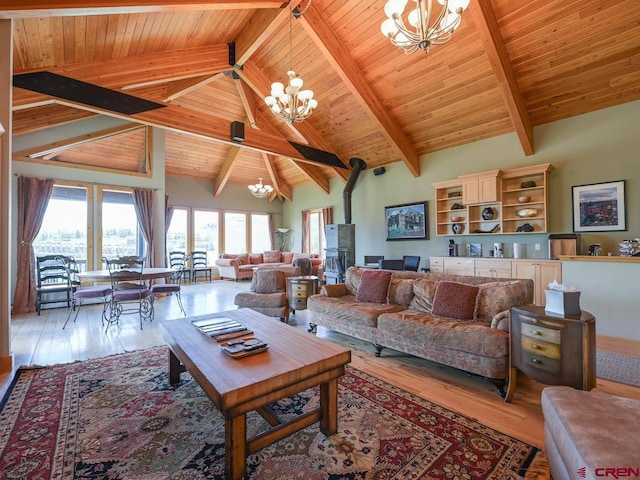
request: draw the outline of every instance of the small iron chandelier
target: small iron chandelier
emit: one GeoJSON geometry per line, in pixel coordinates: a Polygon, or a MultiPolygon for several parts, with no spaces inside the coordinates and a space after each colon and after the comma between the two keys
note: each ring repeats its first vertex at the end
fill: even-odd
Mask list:
{"type": "MultiPolygon", "coordinates": [[[[273,82],[271,86],[271,91],[270,95],[265,97],[265,102],[276,116],[289,123],[300,122],[309,117],[318,104],[317,100],[313,98],[314,93],[311,89],[301,90],[303,81],[293,69],[292,26],[292,21],[294,14],[292,10],[289,21],[290,68],[287,74],[289,78],[286,88],[282,82],[273,82]]],[[[295,13],[296,18],[300,18],[312,2],[310,0],[304,10],[305,11],[295,13]]]]}
{"type": "Polygon", "coordinates": [[[255,197],[259,198],[263,198],[269,195],[273,191],[273,187],[270,185],[263,185],[263,178],[259,178],[259,183],[250,185],[248,187],[251,192],[255,197]]]}
{"type": "Polygon", "coordinates": [[[449,41],[454,30],[458,28],[461,22],[461,15],[468,6],[471,0],[437,0],[442,6],[440,13],[436,16],[432,0],[412,0],[418,5],[407,15],[408,23],[412,28],[407,28],[402,18],[408,0],[388,0],[384,9],[387,18],[381,25],[382,34],[388,37],[393,45],[403,48],[406,54],[412,54],[421,49],[427,54],[431,45],[440,45],[449,41]]]}

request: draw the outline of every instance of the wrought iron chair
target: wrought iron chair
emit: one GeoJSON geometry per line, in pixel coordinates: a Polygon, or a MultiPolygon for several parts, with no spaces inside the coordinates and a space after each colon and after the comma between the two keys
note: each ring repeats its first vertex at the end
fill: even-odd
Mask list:
{"type": "Polygon", "coordinates": [[[180,309],[184,316],[186,316],[186,312],[183,305],[181,297],[181,282],[185,276],[185,265],[187,258],[183,255],[181,263],[177,266],[173,265],[170,266],[175,269],[175,273],[172,275],[167,283],[156,283],[151,286],[151,291],[154,297],[159,294],[175,294],[180,309]]]}
{"type": "Polygon", "coordinates": [[[36,310],[38,315],[40,315],[42,305],[49,303],[58,303],[66,301],[68,308],[71,304],[71,297],[75,287],[72,283],[65,263],[69,257],[57,255],[46,255],[36,257],[36,310]],[[48,299],[42,298],[46,295],[60,294],[61,293],[66,294],[66,300],[57,296],[48,299]]]}
{"type": "Polygon", "coordinates": [[[201,275],[205,277],[210,282],[212,278],[212,268],[208,264],[206,251],[193,251],[190,256],[191,262],[191,282],[197,282],[197,278],[201,275]]]}
{"type": "Polygon", "coordinates": [[[143,273],[144,259],[136,257],[122,257],[113,261],[103,257],[102,261],[106,264],[110,275],[112,290],[109,305],[109,314],[107,318],[107,330],[110,324],[118,323],[121,314],[139,313],[141,330],[143,319],[152,321],[154,313],[153,300],[153,293],[143,279],[143,273]],[[128,304],[133,306],[125,308],[128,304]]]}
{"type": "Polygon", "coordinates": [[[408,271],[413,271],[417,272],[419,267],[421,257],[419,256],[403,256],[403,270],[408,271]]]}
{"type": "Polygon", "coordinates": [[[103,305],[102,314],[102,325],[107,319],[107,310],[109,305],[108,298],[112,291],[111,285],[80,286],[78,276],[79,270],[76,261],[71,257],[67,257],[65,263],[70,280],[75,287],[72,296],[72,300],[68,315],[62,328],[65,328],[73,312],[75,311],[74,322],[76,322],[83,300],[94,299],[100,299],[103,305]]]}

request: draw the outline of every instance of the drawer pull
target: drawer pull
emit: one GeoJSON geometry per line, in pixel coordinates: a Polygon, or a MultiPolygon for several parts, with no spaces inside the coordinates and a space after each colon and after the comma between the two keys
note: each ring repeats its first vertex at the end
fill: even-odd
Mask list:
{"type": "Polygon", "coordinates": [[[531,359],[532,363],[539,364],[542,362],[536,358],[533,358],[531,359]]]}
{"type": "Polygon", "coordinates": [[[532,348],[535,350],[539,350],[540,348],[540,346],[536,344],[532,344],[532,348]]]}
{"type": "Polygon", "coordinates": [[[541,332],[537,330],[532,330],[532,334],[538,336],[542,335],[541,334],[541,332]]]}

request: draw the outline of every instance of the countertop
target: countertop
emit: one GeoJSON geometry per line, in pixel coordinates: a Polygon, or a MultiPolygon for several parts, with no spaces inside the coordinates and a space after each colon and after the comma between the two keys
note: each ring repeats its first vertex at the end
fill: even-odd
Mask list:
{"type": "Polygon", "coordinates": [[[559,258],[562,261],[574,261],[597,262],[605,262],[628,263],[640,263],[640,257],[616,256],[599,256],[577,255],[560,255],[559,258]]]}

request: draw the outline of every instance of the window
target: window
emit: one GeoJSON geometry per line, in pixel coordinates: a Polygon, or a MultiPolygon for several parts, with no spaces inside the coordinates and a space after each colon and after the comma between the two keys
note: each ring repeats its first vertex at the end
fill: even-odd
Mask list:
{"type": "Polygon", "coordinates": [[[248,251],[247,246],[247,215],[244,213],[225,212],[224,216],[225,228],[225,234],[224,238],[225,252],[230,253],[243,253],[248,251]]]}
{"type": "Polygon", "coordinates": [[[88,196],[87,187],[60,185],[54,185],[41,228],[33,244],[34,251],[36,256],[57,254],[74,257],[81,269],[86,269],[89,240],[87,235],[88,229],[88,196]]]}
{"type": "Polygon", "coordinates": [[[189,210],[185,208],[178,208],[174,208],[170,224],[167,229],[166,242],[167,257],[169,252],[175,251],[188,252],[187,246],[188,232],[188,216],[189,210]]]}
{"type": "Polygon", "coordinates": [[[273,249],[272,248],[271,235],[269,223],[269,214],[251,214],[251,253],[259,253],[273,249]]]}
{"type": "Polygon", "coordinates": [[[206,251],[208,262],[219,257],[219,213],[216,211],[200,210],[194,210],[193,215],[194,246],[192,251],[206,251]]]}
{"type": "Polygon", "coordinates": [[[109,258],[131,255],[144,256],[144,239],[139,229],[131,191],[120,191],[103,189],[102,194],[101,210],[102,216],[101,234],[102,248],[102,256],[109,258]]]}
{"type": "Polygon", "coordinates": [[[309,213],[310,241],[310,254],[317,254],[324,258],[324,247],[325,243],[324,226],[323,216],[321,211],[313,211],[309,213]]]}

